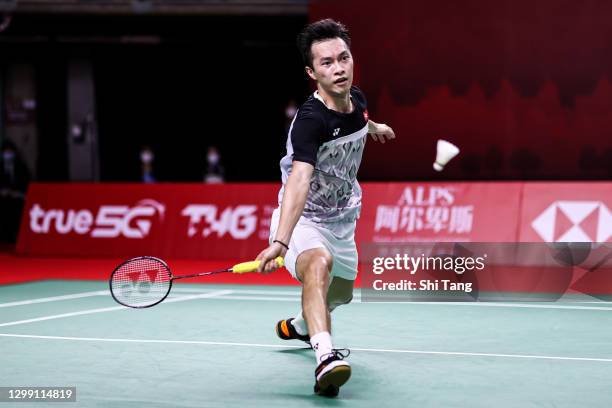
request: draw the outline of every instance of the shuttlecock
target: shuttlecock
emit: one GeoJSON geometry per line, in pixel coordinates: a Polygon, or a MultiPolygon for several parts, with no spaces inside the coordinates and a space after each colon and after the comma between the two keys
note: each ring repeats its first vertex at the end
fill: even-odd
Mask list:
{"type": "Polygon", "coordinates": [[[460,152],[459,148],[453,144],[440,138],[437,142],[437,148],[436,159],[432,167],[437,171],[442,171],[445,165],[454,157],[460,152]]]}

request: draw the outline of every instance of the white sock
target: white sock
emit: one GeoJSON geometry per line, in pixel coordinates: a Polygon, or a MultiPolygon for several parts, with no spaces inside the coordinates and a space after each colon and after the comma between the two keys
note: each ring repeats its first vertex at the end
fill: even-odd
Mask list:
{"type": "Polygon", "coordinates": [[[321,357],[329,355],[332,351],[332,340],[329,332],[320,332],[311,337],[310,343],[314,351],[315,351],[317,364],[321,364],[321,357]]]}
{"type": "Polygon", "coordinates": [[[308,330],[306,322],[301,311],[300,312],[291,322],[297,333],[301,335],[308,335],[308,330]]]}

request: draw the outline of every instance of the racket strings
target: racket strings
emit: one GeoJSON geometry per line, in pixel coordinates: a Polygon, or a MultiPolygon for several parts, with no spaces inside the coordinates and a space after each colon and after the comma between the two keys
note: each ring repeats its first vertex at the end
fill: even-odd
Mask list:
{"type": "Polygon", "coordinates": [[[171,282],[171,274],[169,269],[165,263],[158,259],[147,257],[133,259],[125,263],[114,271],[111,281],[111,290],[114,297],[121,303],[133,307],[145,307],[153,305],[164,299],[170,290],[171,282]]]}

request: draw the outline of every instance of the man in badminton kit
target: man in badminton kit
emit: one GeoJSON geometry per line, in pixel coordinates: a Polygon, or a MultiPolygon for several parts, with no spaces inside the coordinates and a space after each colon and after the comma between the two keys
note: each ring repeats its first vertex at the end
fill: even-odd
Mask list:
{"type": "Polygon", "coordinates": [[[283,340],[297,339],[310,343],[316,355],[315,393],[327,396],[337,396],[340,387],[349,379],[351,372],[349,363],[343,360],[348,354],[333,348],[331,334],[331,313],[337,306],[351,302],[357,271],[358,257],[354,236],[356,223],[361,207],[361,189],[356,179],[368,133],[376,142],[396,138],[390,126],[369,121],[365,96],[358,88],[352,86],[354,64],[350,49],[350,36],[344,25],[329,19],[309,24],[298,36],[297,43],[303,58],[307,75],[316,82],[317,89],[298,110],[290,127],[286,145],[287,153],[280,162],[283,185],[279,193],[279,206],[272,215],[270,234],[270,246],[259,254],[260,272],[271,272],[277,268],[275,257],[283,256],[288,270],[302,285],[302,311],[295,317],[277,322],[276,333],[283,340]]]}

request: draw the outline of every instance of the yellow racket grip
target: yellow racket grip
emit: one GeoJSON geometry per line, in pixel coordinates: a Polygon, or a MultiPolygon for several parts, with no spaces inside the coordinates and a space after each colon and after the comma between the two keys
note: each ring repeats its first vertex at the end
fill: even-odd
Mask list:
{"type": "MultiPolygon", "coordinates": [[[[248,262],[240,263],[233,266],[232,269],[232,273],[241,273],[256,272],[259,267],[261,261],[250,261],[248,262]]],[[[277,257],[275,260],[279,267],[284,266],[284,261],[283,257],[277,257]]]]}

